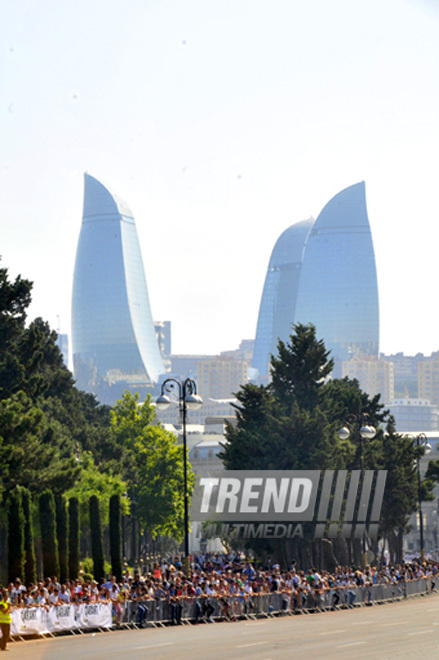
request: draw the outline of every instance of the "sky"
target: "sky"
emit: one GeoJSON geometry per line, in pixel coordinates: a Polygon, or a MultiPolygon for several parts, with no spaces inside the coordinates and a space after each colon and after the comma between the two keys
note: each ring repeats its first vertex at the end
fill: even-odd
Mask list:
{"type": "Polygon", "coordinates": [[[136,218],[154,320],[172,321],[172,352],[213,354],[238,347],[242,339],[254,338],[261,294],[271,250],[281,232],[294,223],[318,214],[331,197],[348,186],[364,179],[378,272],[381,351],[410,353],[439,351],[438,271],[439,37],[439,1],[431,0],[158,0],[2,0],[0,7],[0,255],[12,278],[20,274],[34,283],[29,319],[41,316],[62,333],[70,333],[71,297],[75,254],[82,219],[83,173],[87,171],[128,203],[136,218]]]}

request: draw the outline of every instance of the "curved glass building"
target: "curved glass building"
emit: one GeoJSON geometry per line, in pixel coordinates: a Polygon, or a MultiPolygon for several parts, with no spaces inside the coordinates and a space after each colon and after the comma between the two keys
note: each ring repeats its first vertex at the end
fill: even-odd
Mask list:
{"type": "Polygon", "coordinates": [[[291,324],[294,317],[299,285],[302,262],[303,251],[307,237],[314,220],[310,219],[294,224],[283,232],[274,246],[269,263],[259,311],[252,366],[257,369],[263,380],[268,379],[270,356],[277,354],[277,343],[279,338],[286,342],[291,332],[291,324]]]}
{"type": "Polygon", "coordinates": [[[285,231],[275,245],[266,278],[259,314],[253,365],[264,379],[267,372],[263,371],[277,342],[277,338],[287,339],[292,330],[292,324],[299,322],[306,324],[310,322],[316,326],[317,337],[324,340],[326,347],[336,360],[347,360],[355,354],[379,356],[379,311],[377,278],[372,237],[367,213],[364,181],[344,189],[330,200],[314,222],[297,223],[285,231]],[[283,288],[275,284],[282,279],[276,272],[275,253],[280,244],[288,251],[290,256],[285,255],[283,263],[295,264],[296,280],[291,276],[285,278],[283,288]],[[267,338],[271,331],[270,345],[267,338]]]}
{"type": "Polygon", "coordinates": [[[116,380],[133,379],[152,384],[158,380],[159,375],[165,371],[159,349],[152,317],[140,248],[133,214],[123,201],[111,193],[99,181],[85,173],[84,206],[83,217],[75,264],[72,307],[72,336],[74,371],[78,387],[98,394],[104,381],[109,385],[116,380]]]}
{"type": "Polygon", "coordinates": [[[324,340],[327,349],[331,350],[333,357],[338,360],[347,360],[355,354],[379,356],[379,310],[377,277],[372,237],[367,213],[364,181],[345,189],[332,198],[320,213],[309,234],[305,249],[299,290],[294,318],[294,322],[306,323],[311,322],[316,326],[317,337],[324,340]]]}

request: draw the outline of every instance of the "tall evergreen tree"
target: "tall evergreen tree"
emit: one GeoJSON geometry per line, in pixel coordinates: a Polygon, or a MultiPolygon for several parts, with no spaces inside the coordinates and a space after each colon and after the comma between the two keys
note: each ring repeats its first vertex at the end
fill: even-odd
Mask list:
{"type": "Polygon", "coordinates": [[[111,558],[112,574],[116,576],[118,582],[122,577],[122,563],[121,540],[121,519],[120,496],[116,494],[110,498],[109,525],[110,557],[111,558]]]}
{"type": "Polygon", "coordinates": [[[69,500],[68,513],[68,537],[69,541],[68,546],[68,572],[70,580],[78,578],[79,573],[79,562],[80,558],[79,543],[79,532],[80,528],[79,511],[79,500],[75,497],[71,497],[69,500]]]}
{"type": "Polygon", "coordinates": [[[24,537],[25,519],[22,504],[22,487],[15,487],[9,496],[8,517],[8,578],[10,582],[14,581],[17,576],[23,583],[25,579],[24,567],[25,565],[25,552],[24,537]]]}
{"type": "Polygon", "coordinates": [[[52,491],[46,490],[39,496],[39,504],[40,524],[42,544],[43,566],[44,576],[59,576],[59,565],[58,546],[56,530],[55,502],[52,491]]]}
{"type": "Polygon", "coordinates": [[[270,387],[277,399],[284,404],[295,401],[301,409],[312,410],[319,404],[320,400],[319,394],[326,378],[332,371],[334,364],[333,360],[329,358],[330,352],[326,350],[323,340],[317,340],[315,327],[311,324],[305,325],[299,323],[293,326],[293,333],[290,337],[290,343],[285,343],[280,339],[277,347],[279,355],[271,357],[271,373],[272,381],[270,387]]]}
{"type": "Polygon", "coordinates": [[[102,531],[100,511],[99,500],[96,495],[91,495],[89,502],[90,523],[91,541],[91,547],[94,570],[94,577],[98,580],[105,577],[104,556],[103,548],[102,531]]]}
{"type": "Polygon", "coordinates": [[[68,520],[66,504],[62,495],[58,494],[55,496],[56,518],[56,523],[58,547],[59,556],[60,578],[61,583],[65,582],[68,578],[68,520]]]}
{"type": "Polygon", "coordinates": [[[25,561],[25,584],[36,583],[36,562],[34,542],[33,522],[32,517],[32,500],[30,491],[27,489],[23,489],[22,498],[23,511],[25,520],[24,535],[25,561]]]}
{"type": "Polygon", "coordinates": [[[237,395],[237,425],[228,425],[226,432],[227,442],[221,455],[227,469],[322,469],[330,467],[331,448],[334,444],[327,418],[321,408],[324,380],[332,371],[333,363],[322,341],[317,340],[314,325],[296,324],[288,343],[278,341],[278,357],[272,357],[272,381],[269,387],[249,385],[244,386],[237,395]]]}

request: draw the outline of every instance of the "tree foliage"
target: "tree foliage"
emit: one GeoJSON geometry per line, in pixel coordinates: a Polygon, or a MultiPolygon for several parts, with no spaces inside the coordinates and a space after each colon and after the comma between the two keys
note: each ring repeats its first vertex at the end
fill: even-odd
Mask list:
{"type": "Polygon", "coordinates": [[[59,564],[58,545],[56,529],[55,501],[52,491],[46,490],[39,496],[39,511],[41,535],[44,576],[59,576],[59,564]]]}
{"type": "Polygon", "coordinates": [[[112,574],[116,576],[118,582],[122,577],[122,559],[121,536],[121,512],[120,497],[118,494],[114,494],[110,499],[109,522],[109,533],[110,555],[112,571],[112,574]]]}
{"type": "MultiPolygon", "coordinates": [[[[157,422],[155,411],[151,403],[150,397],[143,403],[139,403],[139,395],[126,391],[122,399],[117,402],[111,413],[111,429],[116,442],[124,450],[123,467],[123,475],[135,495],[139,520],[148,533],[154,536],[158,534],[172,536],[180,540],[183,534],[184,506],[183,493],[184,489],[183,454],[182,447],[178,446],[175,436],[163,429],[157,422]]],[[[194,480],[194,476],[188,462],[188,489],[191,494],[194,480]]]]}
{"type": "Polygon", "coordinates": [[[11,583],[18,577],[23,582],[25,578],[24,570],[25,564],[25,538],[24,534],[25,528],[25,520],[22,503],[22,488],[17,486],[9,493],[8,520],[8,546],[9,550],[8,559],[8,578],[11,583]]]}
{"type": "Polygon", "coordinates": [[[79,532],[80,528],[79,505],[79,500],[75,497],[71,497],[68,502],[68,572],[70,580],[78,578],[79,572],[80,554],[79,549],[79,532]]]}
{"type": "Polygon", "coordinates": [[[238,403],[235,407],[237,420],[236,426],[229,424],[226,431],[227,441],[220,456],[224,462],[226,469],[323,469],[331,466],[329,459],[340,441],[330,435],[330,426],[322,408],[324,380],[332,370],[333,364],[322,342],[316,339],[314,326],[297,324],[295,328],[296,334],[291,336],[291,343],[278,342],[279,354],[277,358],[272,358],[272,383],[268,386],[245,385],[237,394],[238,403]]]}
{"type": "Polygon", "coordinates": [[[89,515],[90,525],[91,547],[93,563],[94,576],[98,581],[105,577],[104,556],[103,545],[99,498],[95,495],[91,495],[89,502],[89,515]]]}
{"type": "Polygon", "coordinates": [[[22,501],[24,518],[25,522],[24,531],[25,570],[25,584],[28,585],[36,582],[36,561],[34,543],[33,518],[32,503],[31,492],[27,489],[23,487],[22,496],[22,501]]]}
{"type": "MultiPolygon", "coordinates": [[[[278,341],[278,356],[272,358],[271,383],[267,386],[244,385],[237,394],[236,424],[227,426],[225,442],[221,456],[227,469],[275,469],[282,470],[305,469],[360,469],[360,453],[364,469],[384,469],[388,472],[380,526],[380,534],[394,541],[395,557],[399,558],[402,551],[402,536],[407,530],[408,519],[417,506],[418,494],[416,462],[423,450],[415,445],[414,439],[396,434],[393,419],[381,403],[379,395],[370,397],[360,389],[358,381],[347,378],[328,380],[333,364],[323,342],[317,340],[314,326],[296,324],[289,342],[278,341]],[[368,422],[378,430],[373,441],[362,441],[359,432],[366,414],[368,422]],[[341,441],[337,432],[350,419],[350,434],[348,439],[341,441]]],[[[434,483],[439,480],[439,461],[431,465],[421,484],[423,499],[431,499],[434,483]]]]}
{"type": "MultiPolygon", "coordinates": [[[[121,478],[124,450],[116,442],[110,428],[110,408],[99,404],[94,396],[77,389],[72,375],[64,364],[57,342],[57,334],[40,317],[27,324],[27,310],[31,300],[32,283],[19,277],[11,282],[6,268],[0,268],[0,496],[5,496],[17,486],[26,486],[34,497],[47,489],[57,496],[58,505],[62,494],[70,496],[79,495],[83,508],[88,510],[88,500],[94,493],[105,502],[104,512],[108,512],[108,500],[113,493],[123,493],[126,487],[121,478]],[[79,451],[83,461],[75,460],[79,451]]],[[[60,530],[61,572],[63,576],[67,570],[64,561],[67,556],[62,543],[68,538],[66,530],[60,530]]],[[[72,555],[73,576],[76,577],[79,567],[79,545],[72,555]]],[[[58,518],[63,512],[58,506],[58,518]]]]}
{"type": "Polygon", "coordinates": [[[59,560],[59,567],[60,573],[59,578],[61,583],[68,579],[68,516],[65,498],[60,494],[55,495],[56,524],[59,560]]]}

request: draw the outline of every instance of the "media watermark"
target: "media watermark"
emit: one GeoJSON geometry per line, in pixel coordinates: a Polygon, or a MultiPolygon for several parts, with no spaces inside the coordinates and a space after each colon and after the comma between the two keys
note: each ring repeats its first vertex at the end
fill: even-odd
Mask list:
{"type": "Polygon", "coordinates": [[[313,538],[334,538],[339,535],[348,538],[361,538],[366,533],[371,538],[377,537],[387,475],[387,470],[348,471],[344,470],[308,471],[223,471],[217,476],[197,478],[192,500],[191,517],[192,521],[209,522],[202,534],[207,538],[215,536],[225,537],[231,534],[245,538],[290,538],[303,537],[303,524],[307,523],[307,530],[311,525],[313,538]]]}

